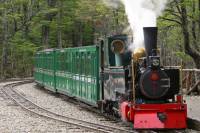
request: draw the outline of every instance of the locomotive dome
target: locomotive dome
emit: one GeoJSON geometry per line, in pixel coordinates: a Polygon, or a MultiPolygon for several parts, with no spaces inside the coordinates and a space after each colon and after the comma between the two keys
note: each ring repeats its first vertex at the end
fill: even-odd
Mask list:
{"type": "Polygon", "coordinates": [[[134,60],[138,60],[138,59],[146,56],[145,51],[145,49],[143,48],[136,48],[133,53],[133,56],[134,60]]]}

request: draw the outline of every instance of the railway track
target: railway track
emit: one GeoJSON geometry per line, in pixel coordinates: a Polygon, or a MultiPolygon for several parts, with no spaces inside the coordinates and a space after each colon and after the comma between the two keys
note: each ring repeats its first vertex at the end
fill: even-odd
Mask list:
{"type": "Polygon", "coordinates": [[[190,130],[192,129],[180,130],[160,131],[154,131],[150,130],[146,131],[147,130],[139,131],[135,131],[127,127],[122,125],[123,126],[116,127],[104,125],[103,124],[91,123],[91,122],[78,119],[61,115],[50,111],[34,103],[23,95],[18,92],[15,88],[17,86],[24,85],[22,84],[27,84],[32,82],[34,81],[29,79],[27,80],[21,81],[13,83],[8,84],[2,87],[1,90],[3,93],[18,105],[25,110],[31,112],[31,113],[39,116],[42,117],[53,120],[68,124],[69,125],[75,126],[81,132],[93,131],[94,132],[113,133],[113,132],[126,133],[188,133],[192,132],[196,133],[200,132],[200,131],[190,130]]]}
{"type": "Polygon", "coordinates": [[[135,133],[135,131],[129,130],[122,128],[110,126],[93,123],[86,121],[77,119],[70,117],[64,116],[50,111],[34,103],[18,92],[14,89],[15,86],[19,86],[20,85],[29,83],[34,82],[31,80],[26,80],[21,82],[9,84],[2,87],[2,92],[6,95],[18,105],[23,108],[23,109],[28,111],[39,116],[58,121],[71,125],[83,128],[84,130],[84,132],[89,130],[90,131],[108,133],[118,132],[123,133],[135,133]]]}

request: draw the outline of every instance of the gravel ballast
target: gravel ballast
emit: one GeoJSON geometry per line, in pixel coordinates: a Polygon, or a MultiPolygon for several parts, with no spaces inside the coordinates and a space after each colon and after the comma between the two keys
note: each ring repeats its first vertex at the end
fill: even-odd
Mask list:
{"type": "Polygon", "coordinates": [[[55,133],[68,132],[72,133],[76,131],[73,129],[68,129],[70,128],[72,128],[72,126],[71,126],[68,128],[66,124],[65,124],[51,120],[48,120],[44,118],[39,117],[35,115],[33,115],[28,112],[21,109],[22,108],[18,106],[10,100],[8,99],[0,91],[1,96],[0,97],[0,109],[1,107],[0,114],[0,132],[3,133],[29,133],[27,132],[34,133],[55,133]]]}
{"type": "MultiPolygon", "coordinates": [[[[0,109],[1,107],[0,114],[0,132],[3,133],[54,133],[80,133],[78,132],[83,131],[76,127],[71,125],[56,121],[47,119],[36,115],[34,115],[27,111],[24,111],[21,107],[17,106],[14,102],[7,98],[8,97],[1,92],[3,91],[0,91],[0,109]]],[[[60,98],[54,98],[53,100],[49,100],[52,96],[51,97],[43,91],[35,89],[33,85],[35,84],[27,84],[29,85],[24,85],[17,87],[20,91],[24,91],[23,95],[29,96],[28,95],[27,93],[31,93],[29,94],[31,100],[40,102],[45,104],[39,104],[42,105],[47,105],[44,107],[50,108],[49,105],[56,106],[54,100],[56,101],[55,99],[62,101],[60,98]],[[38,93],[38,97],[34,97],[32,94],[35,94],[38,93]],[[37,98],[41,98],[41,101],[37,99],[37,98]],[[40,93],[37,92],[39,91],[40,93]]],[[[4,84],[0,84],[0,88],[1,86],[6,84],[4,84]]]]}
{"type": "Polygon", "coordinates": [[[60,98],[59,95],[54,95],[50,92],[40,88],[36,87],[36,84],[34,83],[30,83],[32,84],[28,84],[17,87],[16,88],[21,94],[26,96],[27,97],[32,101],[37,104],[53,112],[55,112],[62,115],[71,117],[87,121],[100,124],[104,124],[113,126],[114,124],[111,123],[106,121],[102,121],[105,119],[101,116],[97,116],[97,114],[95,113],[89,112],[78,105],[71,103],[66,100],[68,98],[60,98]]]}
{"type": "MultiPolygon", "coordinates": [[[[27,111],[24,111],[21,107],[17,106],[14,102],[6,98],[6,97],[1,91],[0,102],[0,106],[1,110],[0,111],[0,131],[2,131],[6,133],[14,132],[15,133],[24,133],[28,132],[33,133],[44,133],[48,132],[53,133],[69,133],[80,132],[80,131],[77,127],[65,124],[66,123],[59,122],[34,115],[27,111]]],[[[36,87],[36,83],[32,83],[28,84],[22,85],[15,87],[15,89],[30,100],[42,107],[46,108],[50,111],[55,112],[61,115],[68,116],[95,123],[108,125],[112,126],[116,126],[116,124],[109,121],[105,121],[103,120],[107,120],[101,116],[97,115],[96,113],[90,112],[74,104],[67,101],[65,100],[68,98],[60,98],[59,95],[55,95],[52,93],[43,89],[36,87]]]]}

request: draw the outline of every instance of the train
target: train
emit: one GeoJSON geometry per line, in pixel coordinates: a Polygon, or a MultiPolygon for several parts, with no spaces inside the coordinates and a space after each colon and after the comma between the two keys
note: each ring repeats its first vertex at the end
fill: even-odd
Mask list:
{"type": "Polygon", "coordinates": [[[158,28],[156,27],[144,27],[144,48],[137,48],[133,51],[130,50],[129,45],[133,42],[128,35],[114,35],[101,40],[95,45],[71,48],[59,49],[49,49],[37,52],[35,56],[34,77],[36,83],[55,93],[60,93],[72,97],[100,110],[103,113],[107,113],[114,116],[119,117],[124,121],[132,124],[134,129],[183,129],[187,128],[187,106],[180,91],[180,80],[181,70],[176,68],[162,66],[157,44],[158,28]]]}

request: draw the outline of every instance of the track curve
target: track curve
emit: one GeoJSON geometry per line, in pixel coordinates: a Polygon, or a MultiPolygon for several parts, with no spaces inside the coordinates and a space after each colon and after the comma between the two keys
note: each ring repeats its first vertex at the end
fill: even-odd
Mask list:
{"type": "Polygon", "coordinates": [[[135,133],[135,131],[133,131],[121,128],[109,126],[93,123],[87,121],[81,120],[74,118],[61,115],[50,111],[34,103],[21,94],[15,90],[14,89],[15,86],[19,86],[20,85],[30,83],[34,81],[32,80],[26,80],[24,81],[23,81],[16,83],[9,84],[2,87],[2,92],[5,94],[18,105],[24,109],[32,113],[48,119],[52,119],[58,121],[76,126],[91,130],[91,131],[95,131],[107,133],[119,132],[130,133],[135,133]]]}

